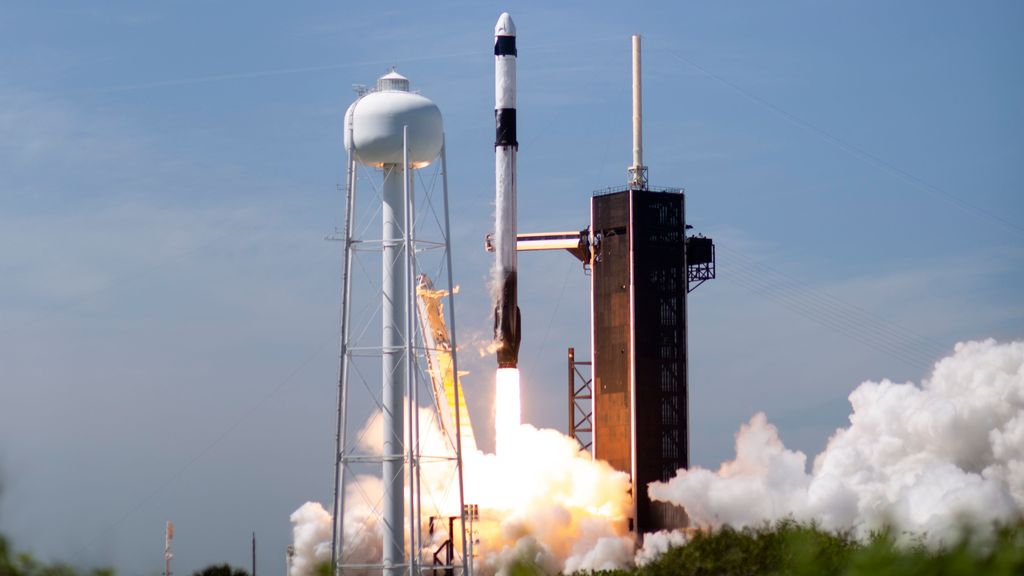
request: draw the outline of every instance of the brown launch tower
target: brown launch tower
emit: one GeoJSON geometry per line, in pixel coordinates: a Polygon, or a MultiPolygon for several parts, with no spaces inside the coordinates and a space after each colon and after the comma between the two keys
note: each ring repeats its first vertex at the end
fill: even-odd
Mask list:
{"type": "Polygon", "coordinates": [[[628,188],[595,196],[592,200],[592,232],[597,240],[592,272],[594,457],[609,462],[615,469],[629,472],[634,483],[635,529],[641,533],[685,525],[685,516],[681,508],[652,502],[647,495],[646,484],[670,479],[678,469],[688,467],[687,332],[685,222],[684,195],[679,191],[654,191],[628,188]]]}
{"type": "Polygon", "coordinates": [[[689,466],[687,319],[687,296],[691,279],[696,283],[713,277],[713,245],[707,237],[686,237],[685,198],[682,190],[632,186],[601,192],[592,198],[591,232],[594,239],[592,266],[592,309],[593,440],[594,456],[631,475],[634,492],[635,514],[631,528],[642,533],[685,526],[685,512],[677,507],[651,501],[646,494],[649,482],[669,480],[680,469],[689,466]]]}
{"type": "Polygon", "coordinates": [[[591,222],[588,236],[592,271],[592,381],[586,389],[592,398],[591,413],[578,409],[575,381],[570,382],[571,434],[579,430],[574,415],[583,412],[585,422],[593,423],[590,431],[595,458],[609,462],[616,469],[631,474],[634,507],[629,528],[640,534],[686,526],[685,510],[649,499],[647,487],[651,482],[670,480],[678,470],[689,467],[688,354],[688,292],[715,275],[713,241],[702,236],[687,237],[684,190],[648,186],[648,168],[643,164],[641,64],[640,36],[633,36],[633,162],[629,169],[629,185],[596,193],[591,200],[591,222]]]}

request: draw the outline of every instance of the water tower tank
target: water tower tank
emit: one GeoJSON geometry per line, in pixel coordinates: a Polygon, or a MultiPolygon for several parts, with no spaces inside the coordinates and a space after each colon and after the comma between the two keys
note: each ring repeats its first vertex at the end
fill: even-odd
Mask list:
{"type": "Polygon", "coordinates": [[[403,157],[403,128],[408,126],[409,150],[409,163],[415,168],[426,166],[438,156],[443,142],[443,124],[441,114],[437,106],[426,97],[409,91],[409,80],[393,70],[378,79],[377,88],[354,102],[347,110],[345,118],[345,147],[358,161],[366,165],[380,167],[386,164],[401,164],[403,157]]]}

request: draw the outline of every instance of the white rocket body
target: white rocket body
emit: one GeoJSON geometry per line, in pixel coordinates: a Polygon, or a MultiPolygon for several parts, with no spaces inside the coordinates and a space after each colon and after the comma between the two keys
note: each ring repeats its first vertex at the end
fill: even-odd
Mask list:
{"type": "Polygon", "coordinates": [[[497,346],[498,368],[517,368],[520,339],[520,316],[517,299],[517,212],[516,201],[517,189],[516,160],[518,145],[516,134],[516,63],[517,59],[515,26],[508,14],[503,12],[495,26],[495,109],[496,131],[495,149],[496,175],[496,217],[494,239],[498,293],[495,309],[495,339],[497,346]]]}

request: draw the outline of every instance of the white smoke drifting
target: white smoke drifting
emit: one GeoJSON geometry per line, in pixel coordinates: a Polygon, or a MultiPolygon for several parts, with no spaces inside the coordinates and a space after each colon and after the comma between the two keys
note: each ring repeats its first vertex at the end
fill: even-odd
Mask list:
{"type": "Polygon", "coordinates": [[[510,565],[528,563],[549,574],[623,567],[631,562],[634,550],[634,540],[627,532],[627,517],[630,504],[628,475],[614,470],[606,462],[593,460],[587,452],[581,452],[576,441],[554,430],[539,430],[529,425],[521,425],[499,455],[473,453],[465,461],[466,500],[480,505],[481,521],[476,526],[480,540],[476,568],[483,574],[503,574],[510,565]]]}
{"type": "Polygon", "coordinates": [[[307,502],[290,515],[290,520],[293,524],[293,537],[294,555],[291,566],[291,575],[313,575],[317,565],[330,561],[331,553],[332,522],[330,513],[326,511],[320,503],[314,502],[307,502]]]}
{"type": "MultiPolygon", "coordinates": [[[[350,556],[366,562],[379,561],[382,555],[382,532],[378,520],[378,512],[369,502],[380,502],[383,495],[383,484],[380,478],[372,476],[360,476],[346,486],[346,513],[344,519],[344,529],[347,552],[350,556]]],[[[314,574],[317,566],[331,562],[332,515],[318,502],[307,502],[290,516],[293,527],[293,542],[295,553],[291,570],[291,576],[309,576],[314,574]]]]}
{"type": "Polygon", "coordinates": [[[935,546],[952,540],[965,525],[983,529],[1020,518],[1024,509],[1024,342],[1001,344],[991,340],[958,344],[953,355],[937,362],[931,378],[922,383],[864,382],[849,397],[853,409],[849,426],[836,431],[808,474],[805,454],[787,449],[763,413],[756,414],[736,436],[736,459],[722,464],[717,472],[701,469],[682,470],[668,483],[651,483],[649,493],[652,498],[685,506],[692,522],[705,527],[754,525],[787,517],[819,523],[824,529],[853,529],[858,536],[888,525],[935,546]]]}
{"type": "MultiPolygon", "coordinates": [[[[697,468],[680,472],[670,482],[650,484],[650,497],[684,506],[694,526],[748,526],[789,517],[818,523],[824,529],[852,529],[861,536],[887,524],[934,545],[949,541],[964,524],[986,529],[994,522],[1011,522],[1024,514],[1024,342],[1001,344],[991,341],[958,344],[953,355],[938,362],[931,377],[920,385],[866,382],[851,393],[850,426],[836,431],[808,474],[805,454],[787,449],[763,413],[755,415],[736,435],[737,459],[722,464],[717,472],[697,468]]],[[[670,547],[684,544],[688,537],[680,531],[644,535],[644,547],[637,552],[624,522],[629,508],[628,477],[578,451],[575,441],[557,432],[520,425],[509,448],[498,455],[475,452],[465,455],[466,502],[479,504],[481,518],[477,525],[476,567],[481,575],[516,573],[524,565],[548,574],[627,567],[651,562],[670,547]]],[[[380,556],[380,534],[371,505],[382,490],[379,478],[363,477],[349,484],[345,521],[346,552],[375,562],[380,556]]],[[[330,560],[330,516],[317,504],[308,503],[293,514],[296,557],[291,576],[308,576],[315,564],[330,560]]],[[[443,491],[451,477],[425,474],[424,484],[443,491]]],[[[377,429],[369,429],[364,438],[381,438],[377,429]]],[[[440,437],[435,430],[424,436],[440,437]]]]}
{"type": "MultiPolygon", "coordinates": [[[[521,424],[512,431],[504,431],[501,455],[467,452],[464,457],[465,502],[479,505],[479,519],[473,524],[478,542],[473,549],[478,575],[505,574],[511,567],[529,565],[533,571],[549,574],[620,567],[632,564],[635,544],[627,529],[627,514],[630,505],[628,476],[580,451],[576,441],[553,430],[541,430],[521,424]]],[[[382,533],[376,517],[383,487],[379,477],[360,476],[347,484],[344,522],[345,548],[342,555],[348,563],[380,562],[382,533]]],[[[308,502],[291,515],[295,552],[291,576],[311,576],[316,566],[330,560],[331,516],[320,504],[308,502]]],[[[458,515],[458,502],[450,466],[422,467],[424,515],[458,515]]],[[[421,438],[424,453],[437,453],[445,444],[430,409],[420,412],[421,438]]],[[[365,441],[362,448],[379,452],[379,445],[371,445],[383,437],[379,415],[371,418],[359,435],[365,441]]],[[[447,535],[438,532],[432,542],[425,543],[425,560],[447,535]]]]}

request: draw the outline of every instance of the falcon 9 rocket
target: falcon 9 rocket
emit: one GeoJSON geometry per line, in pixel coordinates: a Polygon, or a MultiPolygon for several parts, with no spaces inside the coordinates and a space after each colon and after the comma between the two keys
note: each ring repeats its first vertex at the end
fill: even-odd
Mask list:
{"type": "Polygon", "coordinates": [[[520,325],[521,319],[517,301],[517,256],[516,159],[518,147],[516,132],[516,64],[517,58],[515,25],[508,13],[502,13],[495,27],[495,110],[496,130],[495,151],[496,173],[496,217],[494,239],[496,259],[495,275],[498,286],[494,328],[498,368],[517,368],[518,358],[521,335],[520,325]]]}

